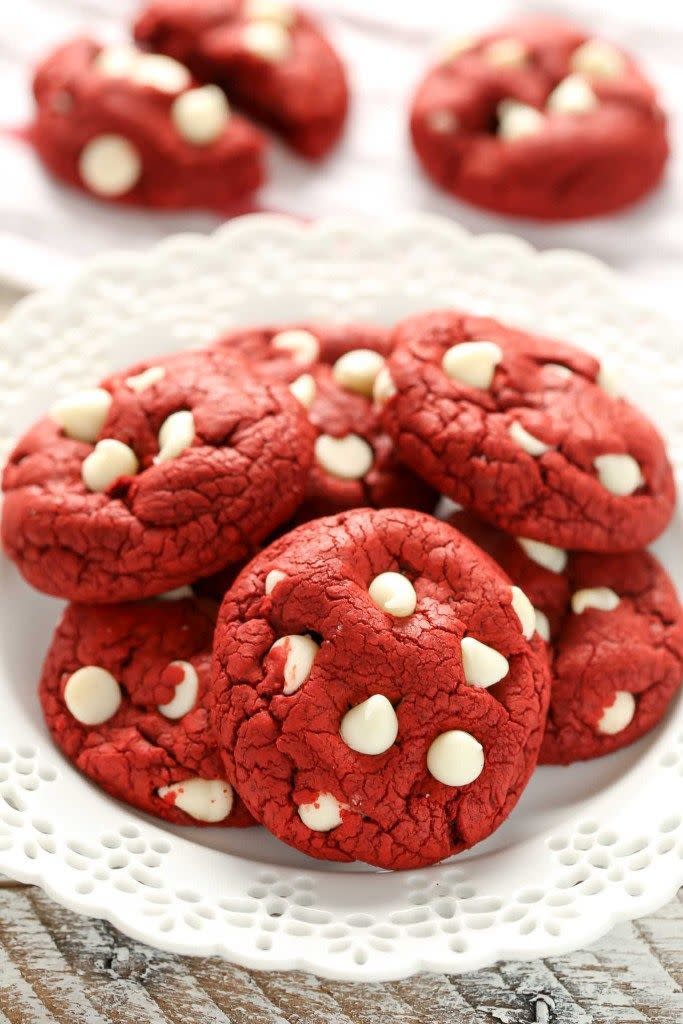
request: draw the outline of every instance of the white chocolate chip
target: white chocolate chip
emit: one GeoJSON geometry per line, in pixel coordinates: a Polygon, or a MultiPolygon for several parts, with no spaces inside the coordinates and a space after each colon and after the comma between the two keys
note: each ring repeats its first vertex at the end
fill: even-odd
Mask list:
{"type": "Polygon", "coordinates": [[[115,439],[103,439],[96,444],[92,452],[84,459],[81,469],[82,481],[91,492],[102,492],[106,490],[120,477],[131,476],[137,472],[139,464],[134,452],[129,446],[115,439]]]}
{"type": "Polygon", "coordinates": [[[283,673],[284,679],[283,694],[290,695],[297,691],[304,682],[308,679],[320,647],[309,635],[289,635],[281,638],[272,645],[271,651],[282,647],[285,651],[285,661],[283,673]]]}
{"type": "Polygon", "coordinates": [[[318,339],[310,332],[304,329],[292,329],[276,333],[271,340],[271,347],[279,351],[285,352],[290,354],[294,363],[304,366],[309,365],[319,358],[320,345],[318,339]]]}
{"type": "Polygon", "coordinates": [[[598,104],[598,99],[585,78],[578,74],[571,74],[562,80],[549,95],[546,104],[547,110],[554,113],[569,114],[579,114],[586,113],[594,109],[598,104]]]}
{"type": "Polygon", "coordinates": [[[181,669],[183,674],[182,680],[176,685],[174,696],[168,703],[158,706],[158,710],[166,717],[170,719],[179,719],[189,712],[196,704],[199,682],[197,672],[191,663],[184,661],[175,661],[170,663],[170,667],[181,669]]]}
{"type": "Polygon", "coordinates": [[[447,61],[455,59],[465,52],[473,48],[477,42],[476,37],[469,35],[457,35],[446,40],[442,47],[443,60],[447,61]]]}
{"type": "Polygon", "coordinates": [[[621,393],[619,382],[616,374],[610,366],[603,364],[598,372],[596,383],[604,392],[612,397],[619,397],[621,393]]]}
{"type": "Polygon", "coordinates": [[[138,393],[143,391],[157,383],[164,378],[166,372],[163,366],[151,366],[140,373],[129,377],[125,379],[125,383],[129,388],[138,393]]]}
{"type": "Polygon", "coordinates": [[[384,358],[378,353],[369,349],[355,349],[341,356],[335,363],[332,369],[332,375],[337,383],[343,388],[356,392],[366,397],[371,397],[377,375],[384,366],[384,358]]]}
{"type": "Polygon", "coordinates": [[[372,466],[374,459],[373,449],[365,439],[355,434],[348,434],[340,439],[330,435],[322,434],[317,438],[314,448],[314,453],[316,461],[321,468],[328,473],[342,479],[353,480],[362,479],[372,466]]]}
{"type": "Polygon", "coordinates": [[[183,585],[164,592],[156,596],[156,600],[169,601],[175,601],[194,597],[194,592],[191,586],[187,585],[183,585]]]}
{"type": "Polygon", "coordinates": [[[105,48],[94,58],[93,65],[102,74],[111,77],[126,77],[140,85],[150,86],[162,92],[172,94],[179,93],[191,84],[191,75],[187,68],[176,60],[165,55],[145,53],[131,46],[122,45],[105,48]]]}
{"type": "Polygon", "coordinates": [[[101,387],[78,392],[54,403],[50,410],[50,418],[59,425],[67,436],[73,439],[91,443],[95,442],[106,421],[112,401],[112,395],[101,387]]]}
{"type": "Polygon", "coordinates": [[[490,65],[501,68],[522,68],[527,64],[529,56],[528,50],[524,43],[513,37],[498,39],[486,46],[483,52],[484,58],[490,65]]]}
{"type": "Polygon", "coordinates": [[[291,39],[287,28],[283,25],[271,20],[263,19],[249,22],[242,30],[242,43],[248,51],[268,62],[277,63],[287,58],[291,50],[291,39]]]}
{"type": "Polygon", "coordinates": [[[318,794],[314,802],[301,804],[298,808],[298,813],[301,820],[309,829],[319,832],[328,832],[342,823],[341,809],[347,809],[348,805],[342,804],[331,794],[323,792],[318,794]]]}
{"type": "Polygon", "coordinates": [[[106,197],[117,197],[125,194],[133,188],[139,179],[142,171],[142,163],[137,150],[125,137],[115,134],[103,134],[93,138],[86,144],[81,152],[78,163],[80,177],[84,183],[93,193],[106,197]]]}
{"type": "Polygon", "coordinates": [[[442,520],[448,520],[453,515],[464,510],[464,506],[461,504],[442,494],[439,498],[434,514],[435,518],[442,520]]]}
{"type": "Polygon", "coordinates": [[[503,352],[497,344],[487,341],[469,341],[453,346],[446,351],[442,359],[442,369],[448,377],[466,385],[476,388],[485,389],[489,388],[493,380],[496,366],[503,360],[503,352]]]}
{"type": "Polygon", "coordinates": [[[525,639],[531,639],[536,628],[536,623],[535,614],[533,606],[524,592],[517,586],[511,586],[512,598],[512,607],[519,619],[522,629],[522,633],[525,639]]]}
{"type": "Polygon", "coordinates": [[[69,677],[64,690],[64,701],[68,710],[75,719],[84,725],[93,726],[101,724],[113,717],[119,708],[121,701],[121,692],[119,684],[112,674],[99,666],[89,665],[79,669],[69,677]]]}
{"type": "Polygon", "coordinates": [[[164,421],[160,428],[158,436],[159,452],[154,459],[155,465],[175,458],[192,445],[195,435],[194,417],[191,411],[182,410],[169,415],[164,421]]]}
{"type": "Polygon", "coordinates": [[[314,402],[317,392],[317,386],[314,377],[310,374],[303,374],[290,383],[289,390],[294,396],[305,408],[310,409],[314,402]]]}
{"type": "Polygon", "coordinates": [[[103,48],[93,61],[93,65],[102,75],[113,77],[126,77],[130,76],[136,63],[140,56],[140,51],[132,46],[122,45],[103,48]]]}
{"type": "Polygon", "coordinates": [[[185,91],[174,100],[171,110],[171,117],[176,128],[181,137],[190,143],[199,146],[211,144],[222,134],[230,116],[230,109],[225,94],[218,86],[210,84],[185,91]]]}
{"type": "Polygon", "coordinates": [[[340,728],[341,737],[350,748],[362,754],[373,755],[381,754],[390,748],[395,741],[398,733],[398,721],[394,708],[388,699],[380,694],[375,694],[363,702],[351,708],[343,717],[340,728]]]}
{"type": "Polygon", "coordinates": [[[541,637],[546,643],[550,642],[551,635],[549,619],[545,613],[538,609],[535,609],[535,629],[541,637]]]}
{"type": "Polygon", "coordinates": [[[571,602],[572,609],[575,614],[582,614],[586,609],[593,608],[604,611],[611,611],[617,608],[620,602],[620,597],[610,588],[603,586],[581,589],[577,591],[572,595],[571,602]]]}
{"type": "Polygon", "coordinates": [[[461,651],[465,678],[468,684],[482,688],[487,688],[494,685],[507,675],[509,670],[509,664],[507,659],[495,649],[471,637],[464,637],[461,642],[461,651]]]}
{"type": "Polygon", "coordinates": [[[264,584],[264,591],[266,595],[270,595],[278,584],[279,583],[286,579],[286,574],[279,570],[271,570],[266,576],[264,584]]]}
{"type": "Polygon", "coordinates": [[[605,454],[594,458],[594,465],[597,471],[599,480],[603,487],[611,493],[617,496],[629,496],[645,483],[639,464],[630,454],[605,454]]]}
{"type": "Polygon", "coordinates": [[[459,120],[457,116],[452,110],[445,109],[436,109],[429,112],[426,117],[426,123],[429,129],[434,133],[439,135],[443,135],[455,133],[459,127],[459,120]]]}
{"type": "Polygon", "coordinates": [[[530,105],[510,99],[505,99],[498,104],[497,109],[498,126],[497,131],[498,136],[507,141],[512,141],[534,135],[541,131],[545,124],[545,118],[541,111],[530,105]]]}
{"type": "Polygon", "coordinates": [[[294,23],[296,16],[295,11],[289,6],[274,0],[247,0],[243,9],[244,16],[251,20],[271,21],[276,22],[285,27],[289,27],[294,23]]]}
{"type": "Polygon", "coordinates": [[[591,76],[602,77],[615,77],[623,72],[626,62],[623,56],[614,46],[600,39],[589,39],[578,47],[573,53],[570,60],[571,66],[574,71],[591,76]]]}
{"type": "Polygon", "coordinates": [[[573,375],[573,371],[568,367],[562,364],[550,362],[545,364],[545,368],[550,370],[563,379],[570,379],[573,375]]]}
{"type": "Polygon", "coordinates": [[[539,457],[549,451],[554,447],[545,443],[530,433],[518,422],[514,421],[508,429],[509,435],[525,452],[534,457],[539,457]]]}
{"type": "Polygon", "coordinates": [[[445,785],[454,787],[467,785],[479,777],[484,767],[484,753],[482,745],[469,733],[461,730],[450,730],[438,736],[430,745],[427,755],[427,766],[430,773],[435,779],[445,785]]]}
{"type": "Polygon", "coordinates": [[[385,365],[378,373],[373,384],[373,400],[379,404],[383,404],[396,394],[397,390],[388,368],[385,365]]]}
{"type": "Polygon", "coordinates": [[[624,730],[631,722],[634,716],[636,708],[635,698],[630,692],[617,690],[613,704],[605,708],[597,726],[599,732],[606,735],[614,735],[624,730]]]}
{"type": "Polygon", "coordinates": [[[539,541],[522,537],[516,537],[517,542],[524,550],[528,558],[550,571],[558,574],[563,572],[567,563],[567,553],[564,549],[539,541]]]}
{"type": "Polygon", "coordinates": [[[185,66],[173,58],[160,54],[151,54],[141,53],[131,69],[131,77],[137,84],[152,87],[164,93],[173,94],[179,93],[188,88],[192,80],[190,73],[185,66]]]}
{"type": "Polygon", "coordinates": [[[399,573],[390,571],[380,574],[373,579],[368,588],[370,599],[383,611],[396,617],[407,617],[414,613],[417,602],[417,596],[412,583],[407,577],[399,573]]]}
{"type": "Polygon", "coordinates": [[[228,817],[233,807],[233,790],[229,784],[221,780],[209,780],[198,778],[193,778],[159,788],[158,796],[163,799],[170,795],[175,797],[171,804],[196,820],[208,823],[217,823],[228,817]]]}

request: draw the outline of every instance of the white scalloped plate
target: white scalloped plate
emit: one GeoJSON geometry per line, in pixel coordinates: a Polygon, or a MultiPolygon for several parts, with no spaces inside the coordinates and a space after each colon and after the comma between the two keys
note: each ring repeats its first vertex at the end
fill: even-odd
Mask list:
{"type": "MultiPolygon", "coordinates": [[[[110,920],[125,933],[157,947],[188,954],[217,954],[250,968],[304,968],[332,978],[384,980],[424,970],[457,972],[490,964],[500,958],[529,958],[559,954],[592,942],[618,921],[651,912],[673,896],[683,880],[683,702],[679,700],[657,731],[626,751],[587,765],[539,769],[514,813],[496,834],[469,854],[432,869],[396,874],[310,861],[259,830],[180,830],[162,827],[102,795],[59,756],[42,727],[35,690],[40,663],[59,612],[58,603],[30,591],[7,561],[0,563],[0,666],[4,688],[0,736],[0,872],[39,885],[65,906],[110,920]]],[[[631,305],[613,274],[588,256],[569,252],[538,253],[519,240],[503,236],[472,237],[451,223],[424,217],[407,218],[386,226],[332,220],[306,228],[272,216],[235,221],[212,237],[176,236],[145,254],[113,254],[96,261],[66,290],[31,297],[14,310],[0,333],[0,454],[49,400],[141,356],[207,341],[232,323],[295,318],[367,318],[387,323],[409,312],[453,303],[574,341],[622,366],[624,386],[666,431],[680,480],[683,469],[682,339],[670,324],[631,305]]],[[[657,548],[681,589],[681,524],[677,522],[657,548]]]]}

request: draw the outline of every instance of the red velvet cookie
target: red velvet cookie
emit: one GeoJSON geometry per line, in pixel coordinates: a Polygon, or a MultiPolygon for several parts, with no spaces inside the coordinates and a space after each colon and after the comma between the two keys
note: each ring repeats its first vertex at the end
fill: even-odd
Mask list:
{"type": "Polygon", "coordinates": [[[669,522],[675,502],[674,480],[662,439],[650,422],[626,400],[613,396],[597,359],[570,345],[507,327],[491,319],[443,310],[410,318],[397,325],[389,368],[394,393],[385,404],[383,422],[396,443],[400,457],[438,490],[507,532],[574,549],[614,552],[637,549],[661,533],[669,522]]]}
{"type": "Polygon", "coordinates": [[[2,528],[3,545],[29,582],[48,593],[74,600],[98,603],[141,599],[184,584],[245,558],[281,523],[291,518],[304,494],[312,457],[314,432],[300,405],[284,385],[255,380],[237,363],[231,379],[209,372],[203,355],[189,352],[159,360],[116,377],[101,387],[63,399],[22,438],[9,459],[3,479],[5,494],[2,528]]]}
{"type": "Polygon", "coordinates": [[[58,48],[38,67],[33,84],[37,107],[33,138],[43,162],[55,176],[102,199],[162,208],[200,207],[225,211],[249,196],[263,181],[262,154],[264,143],[261,133],[242,118],[232,114],[223,92],[215,85],[199,86],[185,66],[163,55],[145,54],[131,47],[102,47],[87,38],[78,38],[58,48]]]}
{"type": "Polygon", "coordinates": [[[373,386],[384,365],[390,349],[388,328],[356,324],[329,326],[307,324],[272,327],[234,329],[212,348],[216,356],[240,354],[259,377],[285,381],[306,408],[317,434],[313,464],[308,478],[305,501],[296,514],[299,522],[360,506],[383,507],[409,507],[432,511],[436,502],[435,492],[397,459],[392,441],[380,424],[377,410],[372,401],[373,386]]]}
{"type": "Polygon", "coordinates": [[[548,695],[548,672],[541,639],[530,640],[534,612],[491,559],[450,526],[417,511],[359,509],[302,525],[261,552],[240,575],[221,607],[214,642],[215,725],[227,773],[253,815],[283,841],[317,858],[343,861],[360,860],[386,868],[410,868],[435,863],[484,839],[503,821],[517,801],[535,765],[544,725],[548,695]]]}
{"type": "Polygon", "coordinates": [[[566,571],[570,553],[561,548],[524,538],[516,538],[504,533],[485,523],[467,511],[461,510],[451,516],[448,521],[454,527],[463,533],[494,559],[510,579],[521,588],[534,607],[536,622],[536,630],[546,643],[558,634],[567,611],[571,595],[569,578],[566,571]]]}
{"type": "Polygon", "coordinates": [[[491,553],[535,606],[538,632],[551,644],[552,670],[551,701],[538,763],[567,763],[601,756],[631,744],[659,723],[683,680],[683,612],[670,579],[654,557],[644,550],[618,555],[571,553],[534,542],[520,542],[471,521],[473,517],[458,515],[451,522],[491,553]]]}
{"type": "Polygon", "coordinates": [[[343,128],[348,106],[348,92],[344,68],[338,56],[314,21],[300,10],[275,0],[151,0],[138,19],[134,35],[141,44],[180,60],[190,68],[200,81],[216,82],[225,89],[231,101],[280,134],[289,145],[305,157],[316,159],[324,156],[337,141],[343,128]]]}
{"type": "Polygon", "coordinates": [[[46,722],[56,743],[77,768],[111,795],[160,818],[182,825],[213,824],[238,827],[254,823],[225,778],[222,763],[217,751],[206,704],[209,682],[215,605],[194,598],[107,606],[68,605],[45,659],[40,686],[40,697],[46,722]]]}
{"type": "Polygon", "coordinates": [[[594,38],[567,22],[546,18],[527,18],[481,37],[457,41],[420,84],[412,104],[410,124],[414,146],[427,173],[441,187],[476,205],[503,213],[545,219],[562,219],[601,215],[631,204],[655,187],[660,180],[668,154],[665,120],[654,90],[632,58],[602,39],[594,38]]]}

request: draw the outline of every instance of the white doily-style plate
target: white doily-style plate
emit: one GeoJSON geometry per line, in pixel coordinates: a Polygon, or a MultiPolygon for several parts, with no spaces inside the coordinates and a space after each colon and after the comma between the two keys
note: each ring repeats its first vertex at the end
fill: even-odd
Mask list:
{"type": "MultiPolygon", "coordinates": [[[[165,949],[190,954],[218,954],[247,967],[307,969],[332,978],[384,980],[424,970],[457,972],[490,964],[497,959],[555,955],[592,942],[619,920],[649,913],[671,898],[683,881],[683,703],[679,700],[658,729],[630,749],[586,765],[539,769],[511,818],[486,843],[454,861],[422,871],[395,874],[310,861],[259,830],[176,830],[160,826],[103,796],[59,756],[42,725],[35,691],[40,663],[60,611],[59,603],[32,592],[5,560],[0,565],[0,665],[3,713],[0,717],[0,872],[40,886],[71,909],[106,918],[130,936],[165,949]]],[[[454,225],[431,218],[407,218],[387,225],[332,220],[306,228],[278,218],[257,217],[235,221],[211,237],[178,236],[145,254],[111,254],[95,262],[68,290],[31,297],[16,308],[0,333],[0,454],[6,455],[12,438],[56,396],[92,383],[106,372],[141,357],[208,341],[231,324],[292,318],[367,319],[388,323],[412,311],[453,304],[577,342],[621,369],[624,388],[658,422],[668,439],[680,482],[683,470],[682,340],[672,325],[631,305],[613,274],[590,258],[570,251],[540,254],[511,236],[472,237],[454,225]]],[[[681,526],[678,520],[656,549],[682,589],[681,526]]]]}

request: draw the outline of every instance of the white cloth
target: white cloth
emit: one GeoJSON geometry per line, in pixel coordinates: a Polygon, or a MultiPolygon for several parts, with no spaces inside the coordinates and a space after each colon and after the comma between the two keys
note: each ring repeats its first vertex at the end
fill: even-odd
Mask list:
{"type": "MultiPolygon", "coordinates": [[[[501,19],[534,9],[528,4],[481,0],[468,11],[448,0],[372,0],[305,0],[305,5],[318,14],[348,63],[354,99],[345,139],[329,159],[319,166],[302,163],[274,140],[269,156],[269,181],[259,196],[261,206],[306,217],[350,213],[384,218],[405,210],[435,211],[455,219],[475,232],[514,232],[542,248],[570,247],[589,251],[626,274],[629,290],[646,302],[679,319],[680,274],[683,263],[683,164],[679,156],[683,135],[683,9],[669,0],[648,0],[648,4],[609,0],[598,5],[583,0],[543,3],[543,11],[567,15],[633,51],[662,91],[662,100],[671,117],[671,136],[674,153],[663,189],[630,211],[609,218],[547,226],[486,214],[439,193],[423,176],[410,149],[406,125],[410,95],[445,36],[489,27],[501,19]]],[[[139,248],[175,231],[209,231],[219,222],[214,216],[193,213],[165,214],[109,207],[54,182],[43,171],[29,145],[5,133],[0,135],[0,275],[30,287],[59,281],[93,253],[112,248],[139,248]]],[[[25,125],[31,117],[30,68],[55,43],[83,29],[107,41],[123,37],[140,0],[6,0],[0,7],[0,125],[25,125]]]]}

